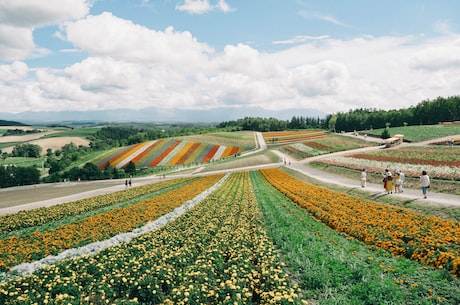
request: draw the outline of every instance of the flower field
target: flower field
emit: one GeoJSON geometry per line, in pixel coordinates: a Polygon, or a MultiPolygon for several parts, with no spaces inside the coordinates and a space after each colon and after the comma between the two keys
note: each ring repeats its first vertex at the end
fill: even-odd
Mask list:
{"type": "Polygon", "coordinates": [[[372,248],[379,248],[388,251],[394,255],[411,259],[439,269],[446,269],[456,276],[460,276],[460,223],[445,220],[435,217],[428,217],[411,212],[407,210],[352,197],[348,195],[302,182],[276,169],[265,169],[261,171],[267,181],[293,201],[308,210],[312,215],[336,230],[358,239],[367,244],[372,248]]]}
{"type": "Polygon", "coordinates": [[[426,170],[432,178],[455,180],[460,180],[460,150],[457,148],[441,147],[410,147],[405,148],[376,151],[366,153],[349,155],[345,157],[329,158],[318,161],[330,165],[346,167],[354,169],[362,169],[364,166],[369,172],[382,173],[387,168],[392,170],[397,168],[402,170],[407,176],[416,177],[420,176],[422,170],[426,170]]]}
{"type": "Polygon", "coordinates": [[[291,131],[269,132],[263,132],[262,134],[267,145],[268,144],[280,144],[285,143],[296,142],[325,137],[329,132],[322,130],[304,130],[302,131],[291,131]]]}
{"type": "Polygon", "coordinates": [[[124,202],[142,196],[150,194],[193,179],[194,178],[181,178],[142,186],[112,193],[79,200],[43,208],[39,208],[0,216],[0,231],[4,234],[8,232],[16,231],[20,229],[33,227],[60,220],[72,216],[78,215],[109,206],[112,206],[120,202],[124,202]]]}
{"type": "Polygon", "coordinates": [[[314,138],[294,143],[284,145],[279,149],[283,152],[297,159],[302,159],[314,156],[326,154],[334,152],[342,151],[364,147],[373,146],[375,144],[355,138],[348,137],[335,134],[329,134],[323,137],[314,138]]]}
{"type": "Polygon", "coordinates": [[[248,172],[233,173],[221,187],[185,214],[157,230],[144,234],[129,242],[105,249],[95,254],[61,262],[51,266],[40,269],[31,275],[0,283],[0,303],[5,305],[20,304],[283,304],[302,304],[296,287],[291,285],[276,252],[263,227],[254,193],[248,172]]]}
{"type": "Polygon", "coordinates": [[[118,149],[102,155],[93,161],[101,170],[108,164],[117,168],[123,168],[131,162],[132,162],[139,168],[157,166],[172,166],[184,164],[203,163],[232,156],[242,152],[244,148],[237,146],[216,145],[183,140],[181,139],[161,139],[154,141],[141,143],[118,149]]]}
{"type": "MultiPolygon", "coordinates": [[[[116,206],[109,210],[103,210],[99,213],[77,218],[73,221],[62,223],[57,222],[46,226],[38,227],[33,231],[22,234],[20,230],[17,234],[11,233],[0,239],[0,271],[6,271],[18,264],[37,260],[50,255],[54,255],[67,249],[78,247],[93,242],[107,239],[119,233],[131,231],[144,225],[148,222],[159,217],[198,195],[217,182],[223,175],[214,175],[203,178],[196,179],[176,188],[169,189],[165,192],[150,198],[124,206],[116,206]]],[[[114,197],[109,194],[97,197],[103,201],[106,196],[108,201],[114,197]]],[[[127,191],[129,197],[130,190],[127,191]]]]}

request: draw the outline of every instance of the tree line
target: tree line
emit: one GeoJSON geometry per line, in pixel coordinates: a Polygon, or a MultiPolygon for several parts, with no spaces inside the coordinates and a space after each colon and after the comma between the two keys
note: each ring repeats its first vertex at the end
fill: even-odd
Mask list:
{"type": "Polygon", "coordinates": [[[274,131],[281,131],[291,129],[326,129],[328,123],[327,118],[311,117],[297,116],[293,116],[291,120],[281,120],[274,118],[248,117],[241,119],[221,122],[215,127],[222,129],[226,129],[230,131],[238,131],[247,130],[263,132],[274,131]]]}
{"type": "Polygon", "coordinates": [[[327,117],[328,123],[328,128],[333,131],[343,131],[366,130],[384,128],[389,125],[393,127],[409,125],[430,125],[448,121],[455,121],[460,120],[460,96],[446,97],[448,98],[439,97],[433,100],[425,100],[414,106],[397,110],[386,110],[368,109],[362,108],[334,114],[327,117]]]}

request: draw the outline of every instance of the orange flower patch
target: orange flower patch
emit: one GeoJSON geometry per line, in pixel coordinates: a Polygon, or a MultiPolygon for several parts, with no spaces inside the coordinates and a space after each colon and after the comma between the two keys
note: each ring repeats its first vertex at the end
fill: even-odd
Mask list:
{"type": "Polygon", "coordinates": [[[196,142],[192,142],[193,144],[185,153],[185,154],[181,156],[182,157],[178,160],[178,164],[184,164],[197,149],[200,145],[200,143],[196,142]]]}
{"type": "Polygon", "coordinates": [[[265,169],[260,171],[270,183],[294,202],[305,208],[315,217],[337,231],[345,233],[358,239],[372,247],[377,247],[385,249],[395,255],[409,258],[437,268],[445,268],[458,277],[460,273],[460,223],[441,219],[437,217],[420,215],[405,209],[377,203],[367,200],[357,198],[341,193],[300,181],[277,169],[265,169]]]}
{"type": "Polygon", "coordinates": [[[155,166],[159,163],[160,163],[162,159],[166,157],[172,150],[182,142],[182,140],[176,140],[172,143],[174,144],[169,145],[156,159],[151,162],[150,162],[149,166],[155,166]]]}
{"type": "Polygon", "coordinates": [[[209,151],[204,157],[201,161],[202,163],[210,161],[219,148],[219,145],[213,145],[209,151]]]}

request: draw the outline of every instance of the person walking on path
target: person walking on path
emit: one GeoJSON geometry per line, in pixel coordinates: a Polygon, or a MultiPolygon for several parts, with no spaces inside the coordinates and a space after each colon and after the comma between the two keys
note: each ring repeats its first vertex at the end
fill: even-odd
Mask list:
{"type": "Polygon", "coordinates": [[[391,172],[387,169],[386,168],[383,181],[384,183],[384,187],[387,192],[387,194],[391,194],[392,193],[394,188],[393,183],[393,178],[391,172]]]}
{"type": "Polygon", "coordinates": [[[399,170],[400,180],[399,192],[402,193],[404,192],[403,188],[403,184],[405,179],[405,176],[404,172],[403,172],[399,170]]]}
{"type": "Polygon", "coordinates": [[[366,169],[363,168],[361,174],[361,187],[364,188],[366,187],[367,174],[366,169]]]}
{"type": "Polygon", "coordinates": [[[430,179],[425,170],[424,171],[423,169],[422,174],[420,177],[420,183],[423,195],[424,195],[424,199],[428,198],[427,197],[427,191],[430,186],[430,179]]]}
{"type": "Polygon", "coordinates": [[[400,193],[401,181],[400,172],[397,168],[395,171],[394,178],[394,186],[395,194],[396,194],[400,193]]]}

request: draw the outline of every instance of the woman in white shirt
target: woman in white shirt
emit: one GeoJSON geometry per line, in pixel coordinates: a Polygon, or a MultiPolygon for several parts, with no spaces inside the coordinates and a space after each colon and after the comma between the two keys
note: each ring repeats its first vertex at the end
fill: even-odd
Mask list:
{"type": "Polygon", "coordinates": [[[366,169],[362,169],[361,174],[361,187],[365,188],[366,186],[367,174],[366,169]]]}
{"type": "Polygon", "coordinates": [[[422,175],[420,177],[420,183],[422,191],[423,194],[425,199],[427,198],[426,193],[427,195],[427,191],[430,186],[430,180],[429,176],[428,176],[426,171],[422,171],[422,175]]]}

